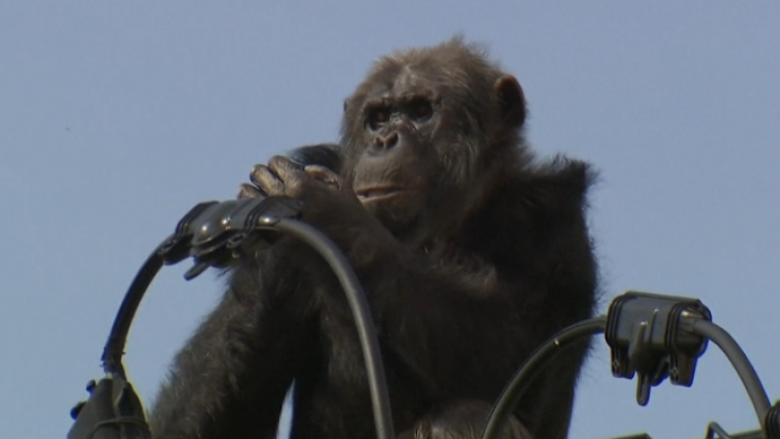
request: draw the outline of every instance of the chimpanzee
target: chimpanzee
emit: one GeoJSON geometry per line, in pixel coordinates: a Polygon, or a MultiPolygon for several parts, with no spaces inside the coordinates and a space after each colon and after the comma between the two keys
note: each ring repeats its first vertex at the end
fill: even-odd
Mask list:
{"type": "MultiPolygon", "coordinates": [[[[297,166],[288,158],[276,156],[266,165],[257,165],[238,196],[255,196],[259,191],[301,199],[304,206],[302,220],[326,233],[348,257],[366,292],[380,339],[396,429],[402,438],[478,438],[490,408],[508,380],[536,346],[562,328],[592,316],[597,298],[597,266],[586,222],[586,194],[596,175],[586,163],[561,157],[539,162],[522,137],[527,105],[519,82],[487,58],[484,50],[457,37],[438,45],[400,51],[380,59],[345,103],[339,146],[326,152],[326,165],[297,166]]],[[[150,414],[155,439],[273,438],[285,394],[295,380],[292,438],[373,438],[374,430],[368,387],[356,329],[342,290],[322,258],[299,241],[287,236],[231,267],[226,295],[175,359],[175,365],[150,414]]],[[[588,349],[585,345],[567,352],[538,375],[503,436],[515,438],[561,439],[568,434],[576,381],[588,349]]]]}

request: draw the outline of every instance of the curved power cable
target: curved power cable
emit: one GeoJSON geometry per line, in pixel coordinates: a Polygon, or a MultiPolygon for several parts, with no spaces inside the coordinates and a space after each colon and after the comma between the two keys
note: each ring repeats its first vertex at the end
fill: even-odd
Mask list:
{"type": "Polygon", "coordinates": [[[707,338],[716,344],[726,356],[737,373],[745,388],[753,405],[760,424],[765,431],[765,418],[767,413],[771,407],[771,403],[757,374],[747,356],[738,344],[729,333],[719,326],[709,321],[701,319],[696,321],[693,326],[692,331],[696,334],[707,338]]]}
{"type": "Polygon", "coordinates": [[[534,352],[515,374],[502,392],[488,417],[481,439],[493,439],[499,437],[499,433],[504,427],[511,416],[514,408],[519,401],[530,379],[537,372],[538,368],[562,350],[578,339],[604,332],[607,321],[606,317],[602,316],[577,323],[561,331],[547,341],[534,352]]]}
{"type": "MultiPolygon", "coordinates": [[[[125,295],[116,316],[104,349],[102,360],[104,371],[109,375],[126,380],[126,375],[121,361],[130,327],[138,307],[147,289],[164,263],[163,257],[159,253],[162,244],[149,256],[137,273],[125,295]]],[[[162,242],[168,242],[169,238],[162,242]]]]}
{"type": "Polygon", "coordinates": [[[293,235],[310,245],[322,255],[336,275],[345,292],[354,317],[366,367],[378,439],[395,439],[394,431],[385,374],[375,328],[373,324],[371,312],[361,285],[350,265],[343,254],[322,232],[304,223],[295,220],[267,218],[261,218],[261,221],[275,223],[273,228],[293,235]]]}

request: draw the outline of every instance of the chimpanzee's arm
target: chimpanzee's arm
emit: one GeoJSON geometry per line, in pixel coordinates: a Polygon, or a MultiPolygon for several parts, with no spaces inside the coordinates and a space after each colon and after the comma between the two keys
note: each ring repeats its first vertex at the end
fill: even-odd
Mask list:
{"type": "Polygon", "coordinates": [[[283,273],[278,279],[269,280],[265,268],[273,268],[263,263],[263,277],[257,260],[248,260],[232,272],[228,290],[219,305],[208,317],[176,358],[169,380],[162,388],[150,413],[150,421],[154,439],[177,438],[226,438],[241,439],[274,437],[284,398],[300,362],[300,353],[304,346],[303,325],[295,303],[300,285],[293,277],[283,273]]]}

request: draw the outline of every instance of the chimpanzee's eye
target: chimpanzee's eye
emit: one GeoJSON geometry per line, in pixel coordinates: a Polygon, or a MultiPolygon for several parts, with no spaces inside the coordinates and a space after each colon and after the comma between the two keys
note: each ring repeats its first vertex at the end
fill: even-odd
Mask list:
{"type": "Polygon", "coordinates": [[[433,113],[433,108],[430,102],[426,100],[421,99],[413,102],[410,107],[409,114],[412,119],[420,121],[429,118],[433,113]]]}
{"type": "Polygon", "coordinates": [[[390,116],[390,112],[386,109],[377,109],[372,111],[369,115],[368,122],[372,130],[376,130],[383,124],[389,121],[390,116]]]}

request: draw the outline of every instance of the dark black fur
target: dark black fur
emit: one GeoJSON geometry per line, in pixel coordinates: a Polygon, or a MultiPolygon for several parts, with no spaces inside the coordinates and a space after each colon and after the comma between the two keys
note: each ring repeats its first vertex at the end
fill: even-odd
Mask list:
{"type": "Polygon", "coordinates": [[[294,162],[302,166],[309,165],[320,165],[330,169],[336,172],[340,172],[341,164],[340,150],[339,145],[331,144],[324,144],[310,145],[297,148],[289,153],[289,158],[294,162]]]}
{"type": "MultiPolygon", "coordinates": [[[[283,194],[304,200],[304,219],[324,231],[346,252],[366,290],[380,334],[397,432],[404,438],[477,438],[488,410],[514,371],[537,345],[562,328],[593,315],[598,274],[584,215],[592,173],[585,163],[560,158],[539,164],[524,144],[525,101],[518,82],[488,61],[481,51],[456,39],[437,46],[400,52],[380,60],[346,103],[339,160],[324,163],[342,169],[339,177],[317,167],[301,171],[279,156],[253,171],[253,181],[270,195],[283,194]]],[[[264,438],[273,436],[286,390],[296,380],[293,438],[371,438],[375,434],[364,368],[354,325],[341,289],[321,259],[301,244],[286,237],[233,270],[225,298],[178,355],[169,382],[163,388],[150,415],[155,438],[264,438]]],[[[539,376],[515,416],[537,439],[559,439],[567,437],[576,380],[587,349],[583,347],[560,359],[539,376]]],[[[524,437],[516,420],[509,437],[524,437]]],[[[252,187],[246,186],[244,196],[253,196],[252,187]]]]}

